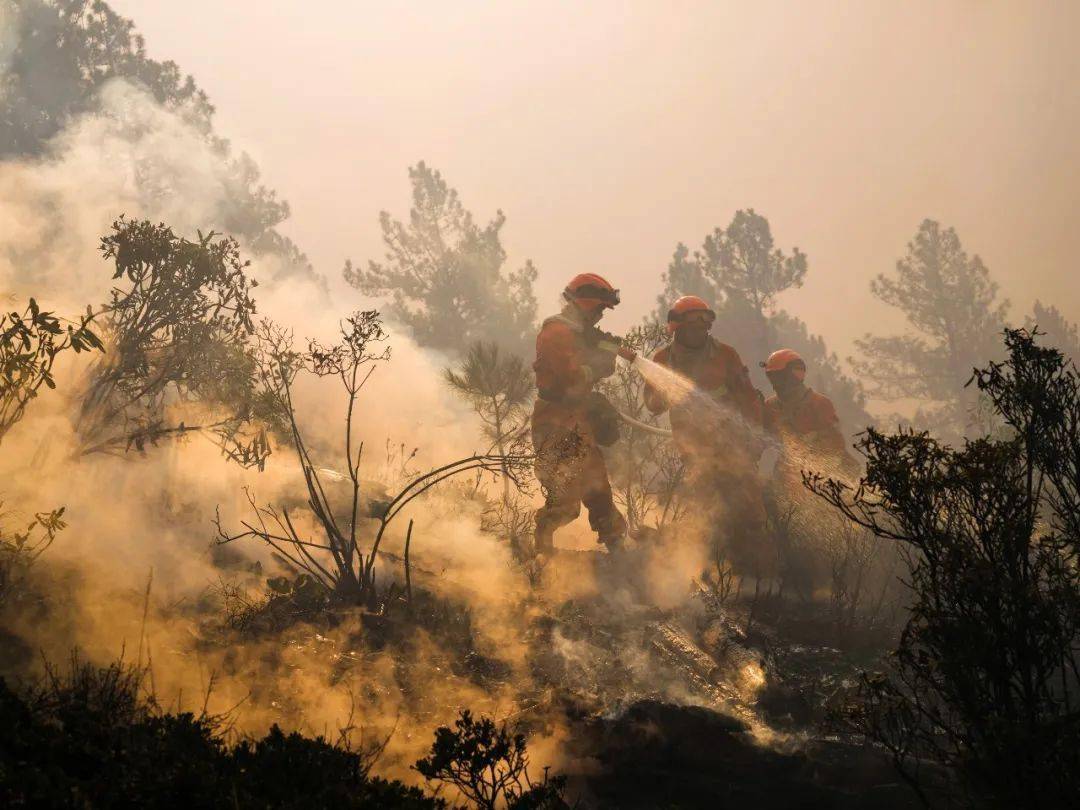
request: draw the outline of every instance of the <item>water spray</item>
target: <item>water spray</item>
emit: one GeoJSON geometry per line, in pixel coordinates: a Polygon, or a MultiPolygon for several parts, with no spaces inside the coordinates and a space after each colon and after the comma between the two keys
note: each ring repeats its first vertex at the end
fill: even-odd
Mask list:
{"type": "MultiPolygon", "coordinates": [[[[657,390],[673,405],[687,409],[695,420],[711,425],[718,431],[726,424],[733,423],[744,430],[767,447],[774,448],[801,469],[816,469],[850,485],[854,484],[834,460],[823,457],[809,448],[794,446],[767,432],[761,426],[750,424],[740,412],[714,398],[696,386],[690,379],[663,365],[636,354],[629,363],[653,388],[657,390]]],[[[671,430],[649,425],[620,412],[618,416],[633,427],[658,435],[671,436],[671,430]]]]}

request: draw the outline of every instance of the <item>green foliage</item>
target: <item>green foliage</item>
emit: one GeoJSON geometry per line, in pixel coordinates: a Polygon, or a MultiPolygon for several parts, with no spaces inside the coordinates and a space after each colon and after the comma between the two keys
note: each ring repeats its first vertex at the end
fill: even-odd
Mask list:
{"type": "Polygon", "coordinates": [[[147,57],[143,38],[135,32],[134,23],[115,13],[106,3],[81,0],[8,0],[17,27],[17,45],[6,74],[8,83],[0,109],[0,157],[27,157],[39,155],[47,142],[75,116],[93,109],[96,90],[111,78],[128,78],[146,87],[157,101],[171,108],[188,110],[189,119],[208,132],[213,109],[203,91],[172,62],[157,62],[147,57]]]}
{"type": "Polygon", "coordinates": [[[704,266],[717,287],[729,296],[746,300],[760,313],[771,309],[777,295],[792,287],[800,287],[807,270],[806,256],[796,247],[788,257],[775,247],[769,224],[766,218],[749,209],[737,211],[726,230],[717,228],[703,242],[704,266]]]}
{"type": "Polygon", "coordinates": [[[187,713],[167,714],[158,710],[152,699],[143,698],[144,672],[118,663],[101,669],[74,659],[65,675],[50,671],[44,683],[25,694],[16,694],[0,679],[0,719],[5,731],[0,743],[0,802],[7,806],[109,806],[174,807],[180,796],[185,805],[212,808],[259,807],[329,807],[441,808],[445,804],[397,781],[389,782],[368,776],[369,763],[361,754],[295,733],[285,734],[275,725],[263,739],[243,741],[230,748],[221,737],[221,718],[187,713]]]}
{"type": "Polygon", "coordinates": [[[534,386],[532,369],[523,359],[514,354],[502,353],[497,343],[478,341],[470,346],[457,369],[446,369],[443,374],[449,386],[471,404],[481,420],[485,434],[501,453],[523,429],[528,419],[527,412],[534,386]]]}
{"type": "MultiPolygon", "coordinates": [[[[30,402],[36,397],[42,385],[53,390],[57,386],[51,372],[57,357],[68,349],[76,353],[103,349],[102,342],[89,327],[95,316],[89,309],[77,324],[62,324],[53,313],[42,310],[32,297],[24,313],[12,312],[0,317],[0,440],[23,416],[30,402]]],[[[5,524],[6,515],[0,511],[0,605],[21,592],[21,583],[33,564],[66,526],[63,507],[52,512],[37,512],[24,528],[13,530],[5,524]]]]}
{"type": "Polygon", "coordinates": [[[212,123],[214,109],[204,91],[172,61],[157,62],[147,56],[144,40],[132,21],[120,16],[101,0],[0,0],[8,9],[7,19],[13,20],[15,45],[0,94],[0,158],[35,158],[43,155],[49,143],[74,117],[97,110],[99,90],[110,80],[124,79],[146,89],[156,101],[194,127],[226,166],[225,200],[211,226],[239,236],[256,253],[276,256],[282,260],[280,275],[315,276],[305,255],[276,229],[289,215],[289,206],[259,182],[259,169],[247,154],[232,155],[228,141],[214,134],[212,123]]]}
{"type": "Polygon", "coordinates": [[[37,397],[42,385],[55,390],[56,384],[51,372],[57,357],[69,349],[76,353],[103,349],[102,343],[90,327],[95,315],[88,309],[86,315],[81,316],[78,323],[62,325],[60,319],[51,312],[41,310],[35,299],[30,298],[26,309],[21,313],[13,311],[0,316],[0,440],[23,416],[30,402],[37,397]]]}
{"type": "Polygon", "coordinates": [[[495,341],[514,352],[528,356],[535,331],[536,301],[532,288],[538,272],[529,261],[517,271],[504,272],[506,254],[499,237],[505,218],[501,211],[485,227],[478,226],[439,172],[422,162],[408,170],[413,194],[408,223],[395,220],[385,210],[379,217],[387,252],[384,263],[370,261],[366,270],[347,261],[343,274],[348,282],[368,295],[391,299],[390,313],[408,327],[421,345],[463,353],[478,340],[495,341]]]}
{"type": "Polygon", "coordinates": [[[566,778],[554,777],[535,784],[529,779],[527,746],[524,734],[513,734],[504,726],[498,726],[489,718],[474,719],[470,711],[464,710],[452,727],[438,727],[429,755],[417,761],[414,767],[427,779],[453,784],[475,807],[491,810],[501,806],[514,810],[552,809],[569,807],[561,795],[566,778]]]}
{"type": "MultiPolygon", "coordinates": [[[[444,378],[450,388],[470,403],[481,422],[483,434],[490,442],[487,452],[496,451],[500,456],[525,454],[534,381],[532,368],[519,356],[501,351],[498,343],[479,341],[471,345],[456,369],[444,368],[444,378]]],[[[511,492],[511,477],[504,468],[502,478],[502,496],[497,505],[488,506],[483,515],[482,528],[508,539],[516,552],[522,551],[522,540],[532,527],[532,510],[529,503],[511,492]]]]}
{"type": "Polygon", "coordinates": [[[77,422],[84,453],[136,450],[198,430],[209,432],[229,457],[248,466],[261,466],[270,450],[264,427],[283,429],[281,411],[257,390],[251,341],[254,330],[255,303],[250,293],[257,283],[249,279],[235,239],[210,233],[191,241],[178,236],[166,225],[120,218],[101,242],[102,256],[115,262],[114,280],[120,280],[104,310],[104,335],[110,348],[106,358],[93,369],[77,422]]]}
{"type": "Polygon", "coordinates": [[[955,450],[923,432],[904,431],[890,436],[870,429],[860,443],[868,464],[864,481],[856,491],[837,481],[809,478],[809,486],[852,520],[881,538],[898,541],[907,551],[910,616],[888,674],[866,678],[862,701],[851,707],[850,723],[890,749],[901,771],[918,785],[920,760],[927,757],[950,768],[973,806],[1070,807],[1080,775],[1080,508],[1080,373],[1055,349],[1038,346],[1034,335],[1022,330],[1006,330],[1007,359],[976,371],[973,381],[1009,430],[1006,438],[971,440],[955,450]]]}
{"type": "Polygon", "coordinates": [[[681,295],[696,295],[707,301],[718,314],[714,331],[718,339],[735,347],[746,363],[756,385],[767,393],[769,384],[757,364],[778,348],[791,348],[803,355],[808,367],[807,384],[834,400],[842,425],[853,432],[872,421],[865,409],[865,398],[858,382],[845,374],[835,354],[828,351],[822,338],[810,333],[805,323],[783,310],[776,309],[777,299],[784,291],[801,286],[808,270],[807,256],[794,247],[789,255],[776,248],[767,219],[750,209],[737,211],[727,229],[717,228],[704,239],[702,250],[692,252],[683,244],[678,244],[664,277],[664,290],[658,301],[658,319],[663,321],[672,302],[681,295]]]}
{"type": "Polygon", "coordinates": [[[904,258],[897,261],[895,278],[880,274],[871,284],[872,293],[882,302],[903,312],[914,332],[892,337],[868,336],[856,343],[860,356],[852,361],[861,378],[867,382],[871,396],[885,400],[914,399],[923,407],[915,422],[955,436],[965,433],[976,398],[962,387],[974,367],[997,353],[997,336],[1005,325],[1008,301],[997,301],[998,289],[978,255],[968,257],[955,231],[929,219],[923,221],[904,258]]]}

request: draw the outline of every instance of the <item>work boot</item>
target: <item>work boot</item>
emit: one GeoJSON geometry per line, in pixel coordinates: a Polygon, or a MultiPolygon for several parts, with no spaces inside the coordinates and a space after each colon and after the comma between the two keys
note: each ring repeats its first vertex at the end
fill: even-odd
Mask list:
{"type": "Polygon", "coordinates": [[[554,529],[549,527],[538,527],[535,532],[534,543],[534,554],[539,555],[552,555],[554,551],[553,537],[554,529]]]}
{"type": "Polygon", "coordinates": [[[625,532],[619,533],[605,533],[598,536],[598,543],[604,545],[610,553],[615,553],[625,548],[625,532]]]}
{"type": "Polygon", "coordinates": [[[600,521],[593,521],[593,528],[597,531],[599,543],[605,546],[612,552],[624,547],[627,530],[627,524],[621,513],[616,509],[612,508],[600,521]]]}

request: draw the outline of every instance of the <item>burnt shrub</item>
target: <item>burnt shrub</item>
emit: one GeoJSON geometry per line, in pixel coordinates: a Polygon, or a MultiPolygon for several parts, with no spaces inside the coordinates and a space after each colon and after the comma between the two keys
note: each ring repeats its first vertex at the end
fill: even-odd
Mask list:
{"type": "Polygon", "coordinates": [[[265,737],[228,746],[222,737],[221,719],[204,714],[162,712],[143,692],[143,672],[120,663],[98,668],[73,657],[67,673],[50,672],[40,684],[17,692],[0,679],[0,805],[8,807],[175,807],[179,796],[186,806],[214,808],[259,807],[319,807],[442,808],[444,803],[402,783],[368,776],[370,762],[358,753],[331,744],[322,738],[285,733],[275,726],[265,737]]]}
{"type": "Polygon", "coordinates": [[[451,727],[440,727],[435,732],[435,738],[428,756],[415,762],[415,769],[427,779],[454,785],[473,806],[487,810],[504,807],[514,810],[558,810],[569,807],[562,795],[565,777],[548,777],[546,769],[543,780],[534,782],[529,775],[529,759],[525,736],[514,732],[486,717],[474,718],[470,711],[464,710],[451,727]]]}
{"type": "Polygon", "coordinates": [[[965,441],[958,449],[943,444],[925,432],[905,431],[890,435],[869,429],[859,444],[868,464],[859,487],[808,475],[808,486],[877,538],[899,543],[905,555],[910,603],[909,617],[887,672],[864,676],[861,693],[840,714],[849,725],[889,749],[898,768],[930,804],[952,799],[978,807],[1075,807],[1080,773],[1080,372],[1055,349],[1038,346],[1037,333],[1006,330],[1007,360],[976,370],[971,380],[1001,421],[1000,437],[965,441]],[[950,778],[927,780],[926,773],[942,771],[950,778]]]}

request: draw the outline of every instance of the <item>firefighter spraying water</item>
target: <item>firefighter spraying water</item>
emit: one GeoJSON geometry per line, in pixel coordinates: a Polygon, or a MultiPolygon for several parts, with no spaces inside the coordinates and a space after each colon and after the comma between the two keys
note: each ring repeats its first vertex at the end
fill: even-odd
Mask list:
{"type": "Polygon", "coordinates": [[[673,340],[654,354],[653,361],[682,375],[695,388],[695,396],[677,398],[646,380],[645,403],[654,414],[670,411],[673,439],[684,464],[686,492],[695,505],[699,532],[719,545],[746,570],[760,576],[766,571],[768,555],[765,551],[765,509],[755,467],[764,445],[759,438],[762,421],[762,397],[750,382],[748,370],[735,349],[709,334],[716,316],[706,302],[697,296],[683,296],[673,303],[666,321],[673,340]],[[716,407],[707,408],[702,401],[711,401],[716,407]]]}
{"type": "Polygon", "coordinates": [[[535,369],[538,395],[531,420],[536,475],[545,492],[545,504],[536,514],[535,548],[538,554],[552,553],[554,531],[578,518],[582,504],[587,508],[591,528],[597,533],[598,541],[610,550],[620,546],[626,532],[626,521],[614,504],[606,465],[600,447],[612,444],[618,439],[618,416],[608,401],[593,389],[596,382],[614,373],[616,354],[632,361],[635,353],[619,347],[617,340],[596,328],[606,309],[619,305],[619,292],[605,279],[595,274],[581,274],[570,280],[563,293],[564,306],[560,313],[545,320],[537,337],[535,369]]]}
{"type": "Polygon", "coordinates": [[[538,336],[535,369],[539,394],[531,420],[537,474],[547,500],[536,515],[536,552],[547,555],[554,551],[553,532],[575,520],[584,504],[599,542],[611,550],[619,547],[627,531],[626,522],[613,503],[607,468],[601,449],[619,440],[618,419],[661,434],[669,431],[637,422],[617,411],[593,386],[614,372],[617,356],[627,360],[645,381],[645,404],[654,414],[669,412],[672,438],[684,464],[684,494],[696,505],[687,529],[715,543],[743,570],[756,576],[768,576],[772,549],[766,526],[766,497],[755,466],[765,445],[775,446],[781,453],[768,488],[770,499],[788,501],[801,490],[801,472],[809,468],[854,478],[857,465],[847,453],[832,401],[804,385],[806,366],[799,355],[788,348],[773,353],[763,366],[776,393],[765,400],[750,382],[748,371],[736,350],[709,334],[716,316],[703,299],[687,295],[675,301],[668,315],[668,331],[673,339],[649,360],[621,346],[620,339],[596,328],[605,310],[619,304],[618,291],[599,275],[585,274],[574,277],[563,291],[563,311],[545,320],[538,336]]]}

